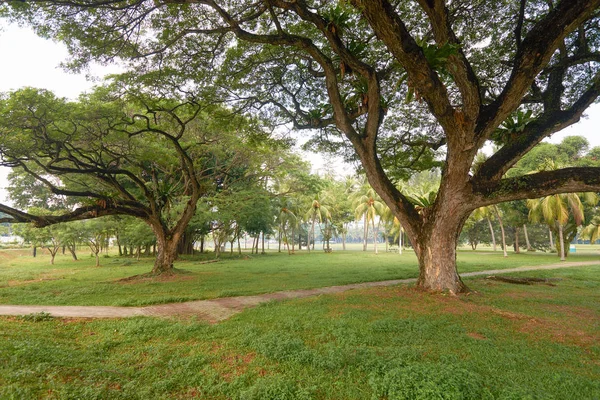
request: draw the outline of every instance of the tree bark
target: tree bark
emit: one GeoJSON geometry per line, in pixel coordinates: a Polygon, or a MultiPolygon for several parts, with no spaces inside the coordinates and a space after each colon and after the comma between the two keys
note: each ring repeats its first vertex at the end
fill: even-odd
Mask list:
{"type": "Polygon", "coordinates": [[[491,235],[493,247],[493,249],[494,253],[497,249],[496,243],[495,236],[493,228],[491,221],[489,217],[486,217],[489,227],[491,235]]]}
{"type": "Polygon", "coordinates": [[[520,230],[519,227],[515,227],[514,232],[514,249],[515,253],[520,254],[519,235],[520,230]]]}
{"type": "Polygon", "coordinates": [[[506,245],[505,232],[502,220],[498,209],[496,205],[493,205],[494,209],[500,225],[502,238],[502,245],[504,257],[507,257],[506,245]]]}
{"type": "Polygon", "coordinates": [[[549,227],[548,232],[549,230],[549,242],[551,250],[553,247],[554,249],[554,244],[552,231],[549,227]]]}
{"type": "Polygon", "coordinates": [[[363,251],[366,251],[367,249],[368,230],[368,226],[367,215],[365,212],[363,223],[364,227],[364,234],[363,247],[363,251]]]}
{"type": "Polygon", "coordinates": [[[560,246],[560,259],[561,261],[565,261],[566,260],[565,255],[565,247],[563,235],[563,228],[562,224],[558,223],[559,240],[560,246]]]}
{"type": "Polygon", "coordinates": [[[372,222],[373,237],[374,243],[374,253],[377,254],[378,254],[377,241],[377,230],[375,227],[374,219],[373,217],[372,222]]]}
{"type": "Polygon", "coordinates": [[[528,236],[527,227],[526,229],[526,224],[523,225],[523,230],[526,243],[526,247],[528,252],[532,250],[530,242],[528,236]]]}
{"type": "Polygon", "coordinates": [[[417,282],[417,286],[423,289],[439,292],[449,292],[453,294],[468,292],[469,290],[459,277],[456,266],[456,250],[461,229],[464,221],[457,221],[456,218],[440,218],[433,224],[428,224],[422,229],[417,238],[411,238],[419,263],[420,272],[417,282]]]}

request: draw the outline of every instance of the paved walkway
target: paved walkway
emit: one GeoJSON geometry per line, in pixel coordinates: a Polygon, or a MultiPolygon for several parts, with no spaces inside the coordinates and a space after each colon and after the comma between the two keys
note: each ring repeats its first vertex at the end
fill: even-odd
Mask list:
{"type": "MultiPolygon", "coordinates": [[[[411,283],[416,282],[415,278],[361,283],[312,289],[294,290],[249,296],[243,296],[194,301],[181,303],[174,303],[141,307],[78,306],[40,306],[18,305],[0,305],[0,315],[25,315],[35,313],[45,312],[57,317],[84,318],[119,318],[139,316],[169,317],[174,316],[195,316],[200,319],[213,323],[225,320],[247,308],[253,307],[265,302],[314,296],[321,294],[329,294],[343,292],[348,290],[411,283]]],[[[536,266],[527,266],[509,269],[491,270],[463,273],[461,277],[503,274],[526,271],[558,269],[583,266],[600,265],[600,262],[571,262],[565,263],[536,266]]]]}

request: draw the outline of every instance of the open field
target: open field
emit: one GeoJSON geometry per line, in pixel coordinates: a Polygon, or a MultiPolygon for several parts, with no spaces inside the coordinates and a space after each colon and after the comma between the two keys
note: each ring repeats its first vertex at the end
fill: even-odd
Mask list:
{"type": "MultiPolygon", "coordinates": [[[[172,278],[162,279],[125,279],[133,276],[150,272],[153,260],[149,258],[138,261],[134,259],[114,257],[103,258],[101,267],[95,268],[93,257],[83,257],[78,261],[72,261],[69,256],[57,256],[55,266],[50,266],[48,255],[42,254],[33,259],[26,250],[2,250],[0,254],[0,304],[81,305],[135,306],[265,293],[283,290],[311,288],[371,281],[411,278],[418,276],[417,260],[412,251],[407,251],[400,255],[393,253],[375,254],[351,251],[328,254],[318,251],[307,254],[303,252],[290,256],[285,253],[270,252],[264,255],[254,255],[244,254],[242,258],[225,255],[222,261],[215,263],[204,263],[213,259],[214,254],[206,254],[177,262],[176,267],[184,272],[172,278]]],[[[512,254],[507,258],[503,258],[501,253],[461,251],[458,258],[459,272],[548,264],[558,262],[556,255],[539,253],[512,254]]],[[[578,253],[569,257],[569,261],[600,261],[600,255],[578,253]]]]}
{"type": "MultiPolygon", "coordinates": [[[[390,399],[598,399],[600,390],[600,266],[523,273],[519,275],[555,278],[554,285],[515,285],[478,278],[467,278],[467,284],[478,292],[469,296],[456,297],[423,293],[406,286],[368,289],[269,304],[246,311],[220,324],[210,325],[192,320],[164,320],[149,318],[122,320],[61,320],[39,315],[0,318],[0,398],[103,399],[390,399]]],[[[461,254],[461,268],[475,268],[475,260],[461,254]]],[[[501,256],[487,261],[491,267],[503,267],[501,256]]],[[[314,257],[326,269],[332,259],[314,257]]],[[[225,263],[207,264],[202,268],[219,266],[235,270],[225,263]]],[[[521,259],[530,263],[538,259],[530,255],[521,259]]],[[[253,277],[263,282],[268,272],[253,277]]],[[[267,256],[263,260],[278,260],[277,256],[267,256]]],[[[36,283],[41,287],[54,281],[36,283]]]]}

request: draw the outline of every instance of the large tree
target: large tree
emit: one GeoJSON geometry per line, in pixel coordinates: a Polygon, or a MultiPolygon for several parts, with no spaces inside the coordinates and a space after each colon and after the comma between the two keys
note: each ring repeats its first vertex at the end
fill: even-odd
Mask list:
{"type": "Polygon", "coordinates": [[[211,193],[225,190],[237,179],[245,179],[244,170],[252,169],[250,137],[263,134],[244,118],[233,116],[223,109],[207,106],[192,99],[157,99],[139,94],[129,95],[106,88],[100,88],[76,102],[69,102],[43,90],[25,89],[5,95],[0,100],[0,164],[21,170],[43,183],[52,193],[77,199],[78,204],[57,214],[27,213],[0,203],[0,210],[9,215],[0,221],[15,222],[30,222],[39,227],[75,220],[94,218],[106,215],[127,215],[139,218],[148,224],[156,236],[157,252],[153,273],[171,273],[177,253],[177,246],[196,211],[198,202],[211,193]]]}
{"type": "Polygon", "coordinates": [[[347,151],[349,142],[371,184],[402,223],[419,259],[419,287],[456,293],[467,290],[456,270],[456,244],[463,225],[473,209],[501,202],[568,192],[600,190],[600,168],[567,168],[508,178],[504,175],[524,155],[545,138],[577,122],[583,113],[600,96],[600,45],[599,0],[489,0],[473,1],[415,0],[411,1],[369,0],[330,1],[316,0],[281,1],[169,0],[58,0],[8,3],[18,18],[29,18],[41,34],[65,40],[72,54],[70,65],[77,69],[93,58],[103,61],[118,56],[171,68],[193,80],[198,77],[194,71],[215,60],[226,69],[225,90],[240,102],[300,127],[318,129],[313,142],[326,149],[347,151]],[[397,188],[394,181],[407,176],[407,168],[426,168],[435,157],[434,150],[443,150],[442,178],[435,202],[420,210],[397,188]],[[475,155],[492,138],[499,144],[498,150],[472,176],[470,172],[475,155]],[[496,130],[502,124],[516,129],[496,130]],[[207,55],[206,42],[214,46],[207,55]]]}

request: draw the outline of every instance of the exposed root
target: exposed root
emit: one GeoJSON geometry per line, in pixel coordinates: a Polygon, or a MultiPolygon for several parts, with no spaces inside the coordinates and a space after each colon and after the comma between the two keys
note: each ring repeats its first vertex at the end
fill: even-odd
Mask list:
{"type": "Polygon", "coordinates": [[[514,284],[530,285],[539,283],[544,284],[550,286],[557,286],[551,281],[556,281],[561,279],[551,278],[537,278],[529,277],[521,278],[513,277],[493,276],[489,276],[484,279],[494,280],[514,284]]]}

